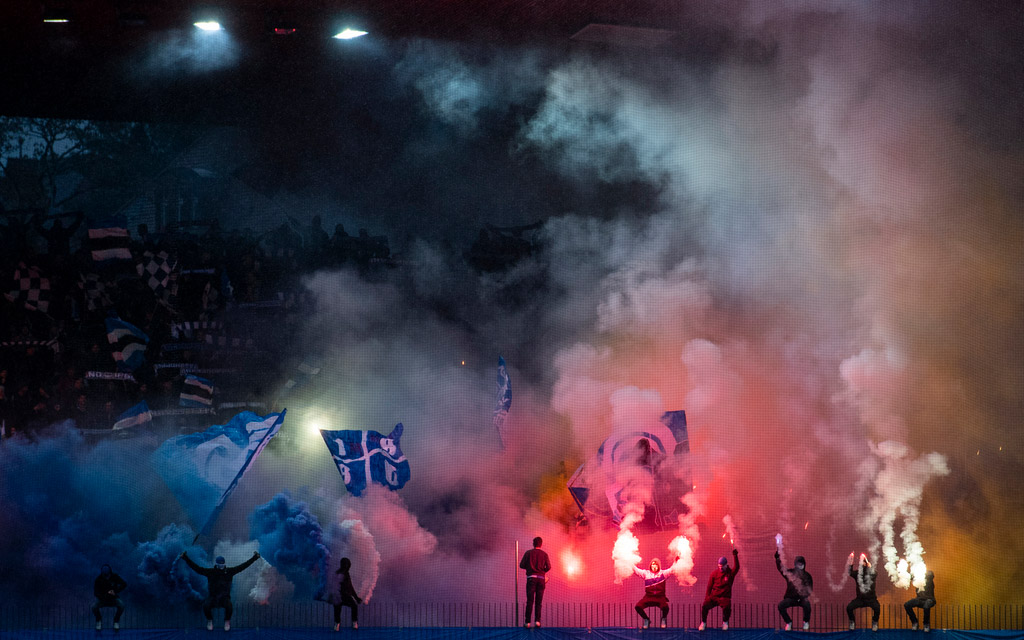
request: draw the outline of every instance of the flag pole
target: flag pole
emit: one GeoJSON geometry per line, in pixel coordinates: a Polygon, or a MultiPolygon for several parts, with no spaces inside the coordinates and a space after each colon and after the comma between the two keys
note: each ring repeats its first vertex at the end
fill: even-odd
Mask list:
{"type": "Polygon", "coordinates": [[[515,617],[513,623],[513,627],[518,626],[519,614],[519,601],[518,597],[519,593],[518,580],[518,568],[519,547],[518,540],[515,541],[514,562],[514,569],[515,617]]]}

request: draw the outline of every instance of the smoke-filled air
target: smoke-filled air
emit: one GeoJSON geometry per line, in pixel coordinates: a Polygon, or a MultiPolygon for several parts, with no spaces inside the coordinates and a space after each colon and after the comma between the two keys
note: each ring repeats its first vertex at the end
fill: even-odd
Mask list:
{"type": "MultiPolygon", "coordinates": [[[[401,95],[414,126],[381,126],[372,141],[389,155],[357,171],[361,185],[351,201],[326,172],[313,174],[294,198],[297,208],[403,239],[403,265],[375,279],[347,267],[317,269],[302,280],[314,310],[295,324],[290,347],[296,362],[315,357],[319,372],[287,395],[262,398],[285,414],[278,433],[256,457],[206,533],[185,493],[171,489],[153,462],[163,436],[89,440],[65,424],[0,444],[0,593],[7,602],[92,602],[89,585],[104,562],[126,579],[136,608],[201,601],[204,580],[176,560],[182,551],[206,567],[220,554],[233,566],[259,551],[262,559],[235,579],[235,602],[311,602],[334,584],[339,558],[351,558],[353,586],[369,602],[508,602],[514,597],[517,557],[540,535],[552,562],[548,602],[633,602],[643,591],[632,570],[659,558],[673,602],[700,602],[708,575],[735,547],[743,563],[733,601],[775,602],[786,588],[772,557],[804,556],[821,600],[849,598],[848,555],[864,553],[879,572],[879,598],[902,603],[932,570],[946,603],[1008,603],[1020,601],[1024,481],[1018,428],[1024,418],[1024,218],[1020,31],[996,11],[957,12],[958,3],[823,3],[793,1],[706,3],[690,17],[701,41],[667,50],[625,46],[458,45],[430,40],[381,44],[385,72],[368,91],[375,99],[401,95]],[[322,430],[370,430],[388,447],[397,424],[410,477],[399,490],[371,480],[358,496],[348,491],[322,430]],[[533,223],[534,250],[503,269],[474,269],[461,256],[485,223],[506,228],[533,223]],[[506,365],[508,394],[496,387],[499,356],[506,365]]],[[[341,154],[367,141],[343,143],[347,110],[341,106],[333,130],[341,154]]],[[[384,105],[380,118],[401,117],[384,105]]],[[[153,68],[175,64],[163,54],[153,68]]]]}

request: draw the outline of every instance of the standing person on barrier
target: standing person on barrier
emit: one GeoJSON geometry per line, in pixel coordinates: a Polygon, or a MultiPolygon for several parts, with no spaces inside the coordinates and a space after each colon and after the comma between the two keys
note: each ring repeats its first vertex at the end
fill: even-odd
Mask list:
{"type": "Polygon", "coordinates": [[[351,560],[346,557],[340,560],[339,567],[336,573],[341,575],[339,586],[339,602],[333,604],[334,611],[335,631],[340,631],[341,613],[341,608],[345,606],[350,608],[351,612],[352,628],[358,630],[358,610],[357,606],[362,603],[362,599],[358,595],[355,589],[350,574],[351,560]]]}
{"type": "Polygon", "coordinates": [[[233,576],[251,566],[260,556],[257,550],[250,559],[235,567],[227,567],[223,556],[218,556],[215,560],[215,566],[208,568],[201,567],[188,557],[187,552],[183,552],[181,557],[192,570],[208,579],[208,595],[203,604],[203,612],[207,620],[207,630],[213,631],[213,608],[224,608],[224,630],[229,631],[231,627],[230,623],[233,611],[233,606],[231,600],[231,589],[233,576]]]}
{"type": "Polygon", "coordinates": [[[100,608],[105,607],[115,607],[115,612],[113,622],[113,627],[116,632],[120,629],[119,622],[125,608],[124,603],[118,594],[127,587],[127,583],[117,574],[113,572],[110,565],[104,564],[94,582],[94,595],[96,599],[91,609],[96,621],[95,627],[98,632],[102,629],[102,622],[100,608]]]}
{"type": "Polygon", "coordinates": [[[552,569],[547,553],[541,550],[542,538],[538,536],[533,539],[533,548],[524,553],[519,566],[526,571],[526,591],[525,628],[531,628],[531,613],[536,627],[541,627],[541,608],[547,580],[546,573],[552,569]]]}
{"type": "Polygon", "coordinates": [[[912,624],[912,630],[918,630],[918,619],[914,611],[915,607],[923,609],[923,632],[930,632],[930,609],[935,606],[936,602],[934,594],[934,573],[929,569],[925,574],[925,584],[923,588],[917,588],[916,597],[906,602],[904,607],[912,624]]]}
{"type": "Polygon", "coordinates": [[[734,568],[729,567],[727,558],[723,555],[718,562],[718,567],[710,574],[705,598],[701,610],[701,623],[697,630],[702,631],[706,628],[708,614],[712,608],[718,606],[722,607],[722,630],[728,630],[728,623],[731,616],[731,595],[733,586],[740,567],[737,549],[733,549],[732,553],[734,560],[734,568]]]}
{"type": "Polygon", "coordinates": [[[855,630],[856,626],[854,612],[857,608],[869,607],[872,611],[871,630],[877,631],[880,612],[880,604],[877,598],[876,589],[877,571],[872,567],[865,554],[861,553],[858,569],[853,568],[854,554],[852,551],[848,560],[848,574],[855,579],[856,597],[847,605],[846,609],[849,621],[849,630],[855,630]]]}
{"type": "Polygon", "coordinates": [[[787,610],[792,607],[799,606],[803,609],[803,630],[808,630],[811,611],[810,599],[813,592],[813,579],[810,573],[805,570],[806,564],[803,556],[796,556],[794,568],[785,570],[782,565],[779,551],[775,551],[775,561],[777,569],[787,582],[787,588],[783,600],[779,602],[778,609],[786,625],[784,630],[788,631],[792,630],[792,620],[787,610]]]}

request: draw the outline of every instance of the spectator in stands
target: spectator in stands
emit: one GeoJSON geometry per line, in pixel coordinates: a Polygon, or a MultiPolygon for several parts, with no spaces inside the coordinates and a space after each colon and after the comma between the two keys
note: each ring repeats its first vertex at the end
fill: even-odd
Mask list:
{"type": "Polygon", "coordinates": [[[854,553],[851,552],[848,561],[848,574],[855,579],[856,596],[846,607],[849,623],[849,627],[851,631],[856,629],[854,611],[859,608],[869,607],[872,612],[871,631],[877,631],[880,612],[880,605],[876,593],[876,587],[877,571],[872,567],[865,554],[861,554],[858,568],[854,569],[854,553]]]}
{"type": "Polygon", "coordinates": [[[46,240],[48,252],[51,259],[64,258],[71,255],[70,242],[84,220],[83,212],[77,212],[73,214],[64,214],[68,216],[73,216],[73,221],[66,227],[61,223],[62,216],[55,216],[50,227],[46,228],[40,216],[33,216],[31,222],[33,227],[40,236],[46,240]]]}
{"type": "Polygon", "coordinates": [[[780,574],[786,579],[787,587],[783,600],[779,602],[778,609],[786,625],[785,630],[792,630],[792,620],[788,613],[788,609],[799,605],[803,611],[803,630],[808,630],[811,611],[810,599],[813,591],[813,579],[810,573],[806,571],[806,564],[803,556],[795,556],[795,566],[791,569],[784,569],[781,562],[780,554],[776,550],[775,555],[776,567],[780,574]]]}
{"type": "Polygon", "coordinates": [[[100,609],[106,607],[115,607],[115,612],[113,623],[113,627],[116,632],[121,628],[119,622],[125,608],[124,602],[118,595],[127,587],[127,583],[117,574],[113,572],[110,565],[105,564],[101,567],[101,571],[94,581],[94,595],[96,599],[91,609],[96,621],[95,627],[98,632],[102,629],[102,621],[100,609]]]}
{"type": "Polygon", "coordinates": [[[925,574],[925,583],[923,587],[917,589],[916,597],[906,602],[904,607],[912,624],[912,630],[918,630],[918,619],[914,611],[914,607],[923,609],[923,632],[930,632],[930,611],[936,605],[936,601],[934,593],[934,573],[929,569],[925,574]]]}
{"type": "Polygon", "coordinates": [[[336,573],[340,575],[338,601],[333,604],[335,626],[334,631],[340,631],[341,613],[341,607],[349,607],[351,611],[352,629],[358,629],[358,606],[362,601],[355,589],[350,574],[351,560],[346,557],[340,560],[339,567],[336,573]]]}
{"type": "Polygon", "coordinates": [[[250,559],[237,566],[231,567],[226,566],[225,559],[221,556],[216,557],[214,566],[209,568],[199,566],[187,556],[187,552],[183,552],[181,557],[190,568],[197,573],[207,578],[208,584],[208,595],[203,604],[203,611],[207,621],[207,630],[213,630],[213,608],[224,608],[224,630],[228,631],[231,627],[230,623],[233,612],[233,605],[231,601],[231,588],[234,575],[246,569],[254,563],[261,556],[257,550],[250,559]]]}
{"type": "Polygon", "coordinates": [[[322,219],[320,215],[314,215],[309,225],[305,230],[305,234],[303,240],[304,245],[303,249],[307,259],[307,265],[313,268],[321,264],[329,244],[329,239],[328,235],[322,226],[322,219]]]}
{"type": "Polygon", "coordinates": [[[541,611],[544,591],[548,580],[546,573],[552,569],[547,553],[542,550],[542,538],[538,536],[533,539],[533,548],[525,552],[520,562],[520,568],[526,570],[526,594],[525,627],[531,628],[531,614],[537,627],[541,627],[541,611]],[[536,608],[534,613],[534,604],[536,608]]]}
{"type": "Polygon", "coordinates": [[[722,610],[722,630],[728,630],[728,623],[731,616],[731,595],[733,586],[740,567],[737,549],[732,549],[735,567],[729,568],[727,557],[723,556],[718,560],[718,566],[710,575],[703,604],[701,610],[701,623],[698,630],[703,631],[706,627],[708,614],[712,608],[721,606],[722,610]]]}
{"type": "Polygon", "coordinates": [[[335,227],[334,233],[329,242],[330,260],[330,264],[344,264],[348,258],[351,250],[352,238],[346,231],[343,225],[339,223],[335,227]]]}

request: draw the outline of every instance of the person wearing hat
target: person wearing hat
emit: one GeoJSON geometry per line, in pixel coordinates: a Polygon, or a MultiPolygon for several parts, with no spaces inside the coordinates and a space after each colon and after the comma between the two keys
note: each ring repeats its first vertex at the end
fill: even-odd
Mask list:
{"type": "Polygon", "coordinates": [[[669,611],[669,603],[666,593],[667,576],[675,571],[675,563],[666,570],[662,570],[659,559],[655,558],[650,561],[649,570],[642,569],[637,566],[633,566],[633,573],[644,579],[644,596],[636,604],[634,608],[643,620],[642,627],[646,630],[650,625],[650,617],[646,614],[645,609],[652,606],[658,607],[661,612],[661,628],[667,628],[667,618],[669,611]]]}
{"type": "Polygon", "coordinates": [[[181,557],[193,571],[207,578],[208,584],[208,595],[203,604],[203,612],[207,620],[207,630],[213,630],[213,608],[224,608],[224,630],[228,631],[231,627],[230,623],[233,611],[233,606],[231,600],[231,589],[233,577],[253,564],[261,556],[257,550],[250,559],[235,567],[227,567],[224,557],[220,556],[216,557],[214,566],[209,568],[201,567],[188,557],[187,552],[183,552],[181,557]]]}
{"type": "Polygon", "coordinates": [[[849,627],[851,631],[856,629],[855,610],[859,608],[870,608],[872,612],[871,627],[872,631],[877,631],[880,612],[880,605],[876,593],[877,571],[872,567],[865,554],[861,553],[858,567],[854,569],[854,554],[852,551],[848,560],[848,574],[855,579],[856,594],[854,599],[850,601],[846,608],[849,621],[849,627]]]}
{"type": "Polygon", "coordinates": [[[936,601],[934,591],[934,572],[928,569],[925,574],[925,583],[923,587],[917,589],[916,597],[904,603],[904,607],[912,624],[912,630],[918,631],[918,619],[914,611],[914,607],[920,607],[923,611],[923,632],[930,632],[930,610],[936,605],[936,601]]]}
{"type": "Polygon", "coordinates": [[[115,612],[113,622],[113,627],[116,632],[120,629],[119,622],[125,608],[124,603],[118,594],[127,587],[127,583],[117,574],[113,572],[110,564],[104,564],[94,582],[94,595],[96,599],[91,609],[96,621],[96,630],[100,631],[102,627],[102,621],[100,611],[100,607],[115,607],[115,612]]]}
{"type": "Polygon", "coordinates": [[[775,551],[775,561],[777,569],[787,582],[787,588],[783,600],[779,602],[778,609],[786,624],[785,630],[792,631],[792,620],[787,611],[790,607],[800,606],[803,610],[803,630],[808,630],[811,611],[810,597],[813,591],[813,579],[810,573],[805,570],[806,564],[804,556],[796,556],[795,565],[792,569],[784,569],[781,562],[780,553],[775,551]]]}
{"type": "Polygon", "coordinates": [[[336,573],[341,575],[339,590],[340,601],[333,604],[334,611],[335,631],[340,631],[341,613],[341,607],[346,606],[351,609],[352,629],[358,629],[358,612],[357,605],[362,603],[362,599],[358,595],[355,589],[350,574],[351,560],[346,557],[340,560],[339,567],[336,573]]]}
{"type": "Polygon", "coordinates": [[[712,571],[710,575],[703,604],[701,610],[701,623],[697,630],[702,631],[706,628],[707,618],[711,609],[721,606],[722,610],[722,630],[728,630],[728,623],[731,616],[731,595],[733,586],[740,567],[737,549],[733,549],[734,567],[730,567],[725,556],[720,557],[717,568],[712,571]]]}

